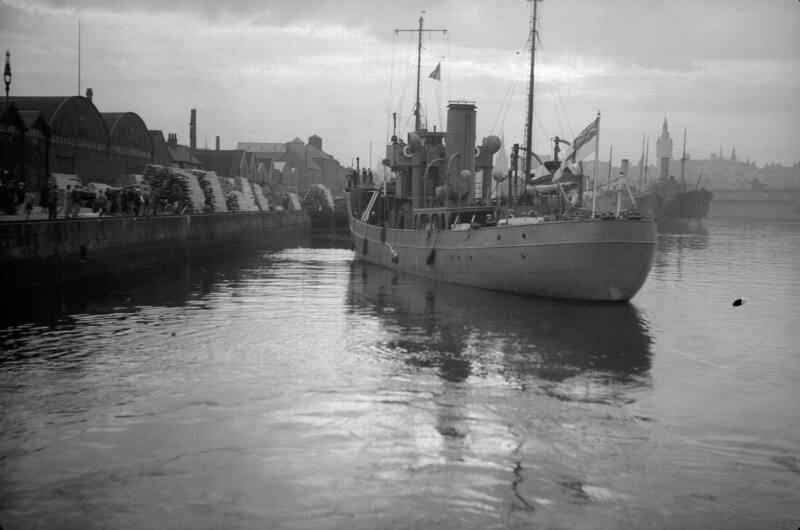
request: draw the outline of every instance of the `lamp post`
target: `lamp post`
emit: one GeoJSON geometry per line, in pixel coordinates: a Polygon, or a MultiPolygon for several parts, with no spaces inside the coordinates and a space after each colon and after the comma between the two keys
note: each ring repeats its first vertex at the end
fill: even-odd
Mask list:
{"type": "Polygon", "coordinates": [[[5,56],[6,56],[5,63],[3,78],[5,85],[6,99],[6,103],[8,106],[9,92],[12,77],[10,61],[10,51],[7,50],[5,56]]]}

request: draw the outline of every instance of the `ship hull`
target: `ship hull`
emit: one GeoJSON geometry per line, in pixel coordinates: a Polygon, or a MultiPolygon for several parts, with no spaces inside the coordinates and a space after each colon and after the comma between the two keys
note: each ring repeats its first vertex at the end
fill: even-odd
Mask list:
{"type": "MultiPolygon", "coordinates": [[[[651,190],[636,196],[635,207],[626,193],[619,193],[620,210],[624,211],[634,209],[645,217],[657,219],[660,228],[668,229],[681,228],[695,230],[702,229],[704,220],[708,215],[713,194],[705,189],[678,192],[671,195],[665,195],[658,190],[651,190]]],[[[617,208],[617,197],[610,195],[598,197],[596,204],[598,212],[615,212],[617,208]]]]}
{"type": "Polygon", "coordinates": [[[641,214],[654,217],[660,221],[673,223],[697,221],[707,218],[713,194],[705,189],[684,191],[665,196],[658,191],[651,191],[638,197],[636,207],[641,214]]]}
{"type": "Polygon", "coordinates": [[[351,217],[350,224],[356,258],[370,263],[448,283],[528,295],[568,299],[602,301],[626,301],[633,297],[643,285],[652,266],[657,242],[656,222],[649,220],[574,220],[499,227],[484,227],[460,231],[446,230],[413,230],[379,227],[351,217]]]}

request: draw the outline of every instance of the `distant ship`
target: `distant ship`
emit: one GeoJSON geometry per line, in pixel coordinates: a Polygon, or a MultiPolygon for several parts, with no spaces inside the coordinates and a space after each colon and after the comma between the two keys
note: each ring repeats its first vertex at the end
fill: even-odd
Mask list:
{"type": "Polygon", "coordinates": [[[659,180],[647,190],[635,195],[637,211],[643,215],[655,218],[662,224],[690,225],[694,223],[701,224],[708,215],[713,195],[710,191],[700,188],[687,190],[685,186],[672,179],[659,180]]]}
{"type": "MultiPolygon", "coordinates": [[[[582,204],[582,177],[577,179],[578,194],[574,194],[575,178],[550,177],[550,182],[539,186],[540,203],[523,215],[512,215],[513,196],[506,202],[489,199],[494,155],[501,147],[500,137],[488,136],[476,147],[476,104],[465,101],[449,102],[446,132],[428,131],[420,125],[418,95],[415,110],[415,129],[403,143],[394,133],[384,163],[397,177],[380,187],[355,183],[348,196],[349,223],[356,259],[443,282],[522,294],[567,299],[602,301],[627,301],[637,293],[646,280],[653,264],[657,240],[656,222],[637,215],[599,216],[582,204]],[[476,169],[484,172],[481,197],[476,197],[476,169]]],[[[528,104],[526,153],[532,153],[530,127],[532,119],[534,56],[532,52],[528,104]]],[[[422,46],[423,19],[419,19],[419,50],[422,46]]],[[[536,2],[531,27],[531,38],[535,37],[536,2]]],[[[419,64],[416,87],[419,95],[419,64]]],[[[599,116],[591,125],[599,126],[599,116]]]]}
{"type": "Polygon", "coordinates": [[[669,159],[662,159],[660,179],[644,190],[635,195],[636,204],[634,206],[641,214],[655,218],[662,224],[685,226],[700,226],[708,215],[713,193],[699,186],[703,175],[701,174],[693,189],[689,189],[685,181],[686,145],[686,132],[684,128],[683,154],[682,152],[680,181],[676,181],[672,176],[668,177],[669,167],[669,159]]]}
{"type": "Polygon", "coordinates": [[[660,228],[677,228],[700,229],[709,213],[713,193],[700,186],[702,173],[692,189],[685,182],[685,166],[686,158],[684,133],[684,146],[681,167],[680,181],[669,175],[669,157],[661,157],[661,173],[659,179],[646,184],[646,170],[647,164],[644,149],[640,167],[639,182],[639,188],[632,186],[628,179],[628,160],[623,160],[619,177],[613,181],[609,178],[609,184],[598,194],[597,203],[601,211],[616,212],[635,212],[645,217],[657,219],[660,228]]]}

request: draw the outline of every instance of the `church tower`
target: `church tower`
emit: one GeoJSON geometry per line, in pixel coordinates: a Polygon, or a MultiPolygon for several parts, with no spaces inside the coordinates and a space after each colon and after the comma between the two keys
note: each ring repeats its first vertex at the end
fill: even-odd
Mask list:
{"type": "Polygon", "coordinates": [[[656,148],[656,152],[660,167],[660,178],[664,179],[668,178],[670,162],[672,158],[673,148],[673,141],[670,136],[668,129],[668,125],[666,115],[663,123],[661,136],[657,139],[656,148]]]}

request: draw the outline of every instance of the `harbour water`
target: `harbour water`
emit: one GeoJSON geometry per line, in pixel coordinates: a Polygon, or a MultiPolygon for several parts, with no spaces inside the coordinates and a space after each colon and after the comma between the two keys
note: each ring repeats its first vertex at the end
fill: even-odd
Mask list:
{"type": "Polygon", "coordinates": [[[800,358],[800,224],[707,222],[708,234],[662,234],[654,268],[644,288],[628,305],[557,302],[443,285],[352,262],[352,251],[327,245],[250,253],[101,283],[70,286],[5,301],[0,333],[0,527],[9,528],[797,528],[800,523],[800,358]]]}

